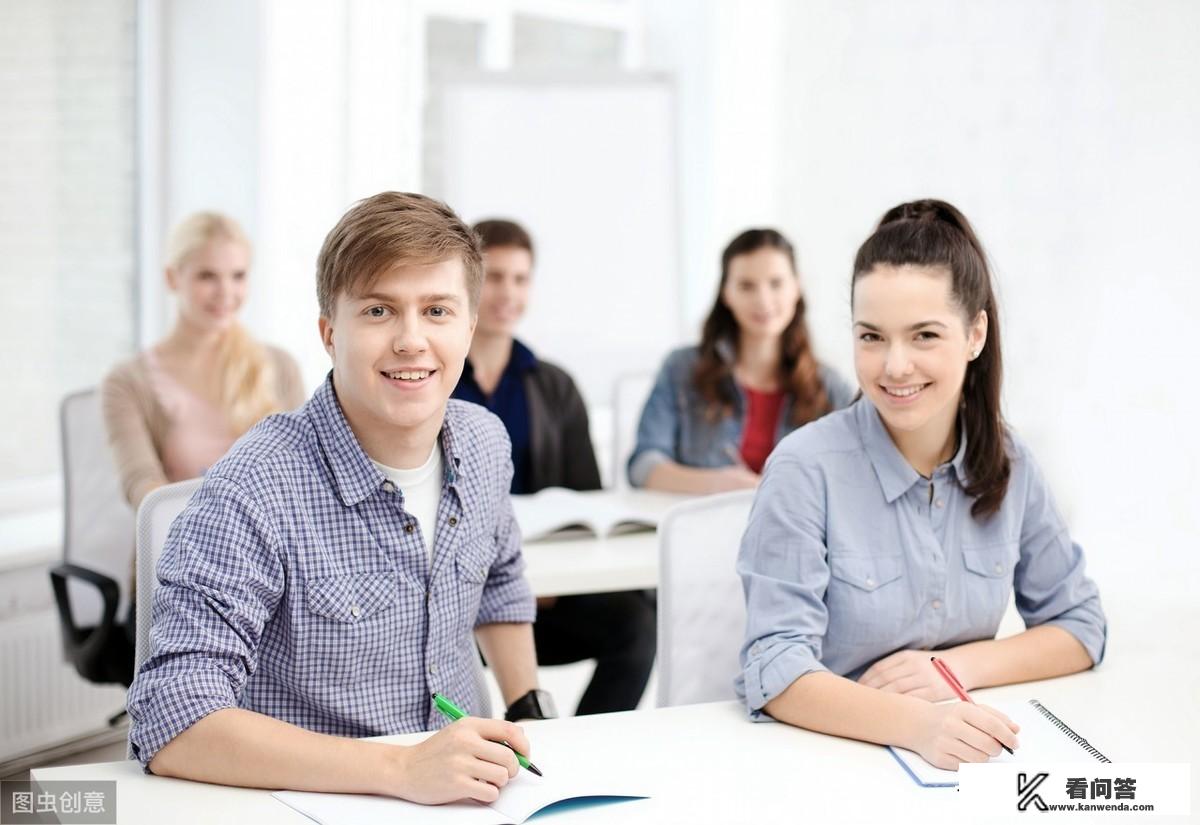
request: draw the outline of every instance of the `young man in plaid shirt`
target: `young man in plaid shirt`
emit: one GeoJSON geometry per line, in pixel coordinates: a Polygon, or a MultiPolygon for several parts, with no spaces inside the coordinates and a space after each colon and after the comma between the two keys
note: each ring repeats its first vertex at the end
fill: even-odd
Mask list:
{"type": "Polygon", "coordinates": [[[158,565],[150,656],[140,669],[129,695],[131,750],[152,773],[229,785],[392,795],[429,804],[467,798],[491,802],[518,767],[504,740],[524,754],[530,749],[522,730],[510,722],[472,717],[448,726],[419,745],[404,747],[361,741],[357,737],[436,729],[446,723],[432,708],[430,693],[441,692],[472,714],[483,708],[475,640],[494,670],[505,700],[519,717],[539,715],[533,638],[534,600],[523,575],[520,539],[508,495],[513,466],[502,422],[480,407],[449,399],[462,371],[475,323],[482,271],[476,237],[449,208],[424,196],[385,192],[354,205],[328,235],[317,261],[320,334],[334,366],[324,383],[300,410],[264,419],[207,473],[203,485],[174,524],[158,565]]]}

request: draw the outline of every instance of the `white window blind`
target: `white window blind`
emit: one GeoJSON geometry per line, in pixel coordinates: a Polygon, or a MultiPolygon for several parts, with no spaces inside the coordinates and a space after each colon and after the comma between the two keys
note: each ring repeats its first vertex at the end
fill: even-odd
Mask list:
{"type": "Polygon", "coordinates": [[[59,468],[58,403],[67,392],[97,384],[108,368],[135,348],[135,99],[136,5],[134,0],[0,0],[0,300],[3,306],[0,347],[5,368],[0,399],[0,490],[22,486],[23,480],[54,474],[59,468]]]}

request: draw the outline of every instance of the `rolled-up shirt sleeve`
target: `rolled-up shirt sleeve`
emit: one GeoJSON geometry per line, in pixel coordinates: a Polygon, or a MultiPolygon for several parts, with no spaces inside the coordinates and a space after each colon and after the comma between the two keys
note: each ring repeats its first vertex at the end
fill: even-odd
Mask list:
{"type": "Polygon", "coordinates": [[[507,446],[507,435],[502,432],[498,434],[505,439],[506,468],[500,475],[502,487],[498,492],[498,516],[494,536],[497,547],[496,557],[489,570],[480,601],[480,606],[475,622],[476,626],[492,623],[532,623],[536,617],[536,603],[527,580],[524,575],[525,565],[521,549],[521,536],[509,493],[513,470],[511,451],[507,446]]]}
{"type": "Polygon", "coordinates": [[[677,444],[680,424],[676,401],[675,383],[672,377],[676,357],[672,356],[665,361],[658,374],[651,392],[642,411],[637,431],[636,444],[628,464],[629,483],[636,488],[644,487],[653,469],[664,462],[675,460],[678,451],[677,444]]]}
{"type": "Polygon", "coordinates": [[[285,581],[278,534],[263,512],[236,483],[210,476],[172,526],[158,564],[149,655],[137,673],[128,696],[131,751],[147,771],[150,762],[162,747],[202,718],[219,709],[237,706],[248,677],[256,670],[258,646],[265,626],[280,600],[285,581]]]}
{"type": "Polygon", "coordinates": [[[747,612],[746,636],[740,653],[742,670],[737,686],[754,721],[767,720],[761,709],[799,678],[810,672],[829,670],[820,661],[829,616],[823,600],[830,576],[825,539],[825,484],[818,469],[804,466],[790,457],[778,455],[769,461],[755,500],[739,552],[737,569],[743,583],[747,612]]]}
{"type": "Polygon", "coordinates": [[[1101,662],[1106,647],[1107,625],[1097,586],[1086,574],[1084,553],[1081,547],[1072,541],[1064,520],[1057,509],[1045,479],[1029,452],[1020,446],[1015,460],[1027,463],[1026,503],[1020,534],[1020,557],[1014,572],[1015,604],[1027,627],[1056,625],[1071,633],[1084,647],[1095,665],[1101,662]]]}

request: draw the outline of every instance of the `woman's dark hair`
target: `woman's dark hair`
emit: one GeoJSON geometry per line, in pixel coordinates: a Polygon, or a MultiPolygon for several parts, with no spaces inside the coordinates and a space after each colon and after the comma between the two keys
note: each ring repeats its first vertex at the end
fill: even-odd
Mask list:
{"type": "MultiPolygon", "coordinates": [[[[694,381],[699,393],[708,403],[706,414],[710,420],[717,420],[731,414],[736,400],[729,380],[733,366],[719,353],[719,345],[724,341],[736,351],[740,340],[738,324],[731,310],[724,302],[723,292],[728,280],[731,261],[736,257],[766,248],[778,250],[786,256],[794,274],[796,269],[794,249],[787,239],[775,229],[748,229],[732,240],[722,254],[720,284],[714,304],[704,323],[694,381]]],[[[783,385],[793,398],[791,424],[797,426],[816,419],[830,411],[831,407],[828,395],[819,375],[818,364],[811,348],[805,318],[805,303],[802,295],[797,302],[792,320],[782,333],[782,358],[780,376],[783,385]]]]}
{"type": "Polygon", "coordinates": [[[524,249],[534,256],[534,249],[531,237],[527,231],[519,224],[513,221],[505,219],[488,219],[477,222],[472,228],[480,239],[482,249],[486,250],[493,247],[511,246],[524,249]]]}
{"type": "Polygon", "coordinates": [[[975,498],[971,512],[977,520],[985,520],[999,509],[1009,483],[1011,464],[1006,445],[1006,429],[1001,412],[1002,361],[998,310],[985,253],[966,217],[948,202],[928,199],[902,204],[886,212],[875,231],[859,248],[854,265],[852,290],[859,279],[871,273],[876,265],[944,267],[950,271],[952,297],[963,313],[966,323],[972,324],[982,310],[988,314],[987,337],[979,357],[969,362],[964,382],[960,421],[968,440],[965,457],[967,481],[966,492],[975,498]]]}

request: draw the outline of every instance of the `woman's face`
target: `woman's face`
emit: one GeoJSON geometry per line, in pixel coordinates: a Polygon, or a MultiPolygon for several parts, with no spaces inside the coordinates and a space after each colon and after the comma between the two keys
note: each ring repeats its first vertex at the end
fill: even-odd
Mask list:
{"type": "Polygon", "coordinates": [[[736,256],[730,260],[728,274],[721,295],[737,322],[741,333],[755,337],[781,335],[793,318],[801,294],[799,281],[786,254],[777,249],[766,247],[736,256]]]}
{"type": "Polygon", "coordinates": [[[944,267],[878,265],[855,283],[853,306],[855,368],[859,384],[891,431],[916,432],[930,426],[949,429],[954,423],[968,363],[985,345],[988,319],[984,311],[968,325],[952,297],[950,272],[944,267]]]}
{"type": "Polygon", "coordinates": [[[249,253],[243,244],[231,239],[213,239],[189,254],[177,268],[171,267],[167,269],[168,286],[175,292],[181,317],[192,326],[205,331],[223,330],[232,324],[246,297],[249,253]]]}

